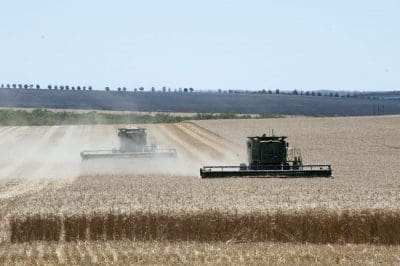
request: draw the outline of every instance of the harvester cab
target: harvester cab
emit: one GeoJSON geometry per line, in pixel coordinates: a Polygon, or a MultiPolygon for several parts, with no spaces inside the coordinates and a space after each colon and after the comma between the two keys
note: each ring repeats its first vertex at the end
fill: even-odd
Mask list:
{"type": "Polygon", "coordinates": [[[260,136],[249,137],[246,143],[247,151],[248,164],[240,164],[240,166],[205,166],[199,170],[202,178],[235,177],[249,176],[256,177],[331,177],[332,173],[331,165],[303,165],[301,156],[299,150],[295,149],[289,148],[289,144],[286,140],[287,136],[268,136],[264,134],[260,136]]]}
{"type": "Polygon", "coordinates": [[[142,152],[147,144],[147,133],[145,128],[121,128],[119,129],[118,130],[118,136],[120,140],[120,146],[119,151],[122,152],[142,152]]]}
{"type": "Polygon", "coordinates": [[[81,156],[82,160],[94,159],[103,158],[134,158],[173,157],[177,157],[177,153],[175,149],[167,148],[157,148],[155,144],[147,145],[147,135],[146,128],[118,128],[118,135],[120,144],[118,149],[106,150],[100,150],[82,151],[81,156]]]}
{"type": "Polygon", "coordinates": [[[302,164],[301,156],[299,150],[293,148],[289,148],[289,143],[285,139],[288,137],[284,136],[266,136],[266,133],[261,136],[253,137],[248,137],[247,146],[247,151],[248,163],[249,167],[255,169],[262,168],[270,168],[285,166],[293,165],[294,166],[298,166],[302,164]]]}

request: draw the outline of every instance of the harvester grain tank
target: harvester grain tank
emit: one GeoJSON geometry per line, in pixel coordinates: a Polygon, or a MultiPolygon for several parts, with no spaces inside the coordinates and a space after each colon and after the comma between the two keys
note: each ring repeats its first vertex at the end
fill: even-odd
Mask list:
{"type": "Polygon", "coordinates": [[[289,148],[289,144],[286,140],[287,137],[283,136],[268,136],[264,134],[260,136],[249,137],[246,144],[247,148],[248,164],[241,164],[238,166],[205,166],[199,170],[202,178],[240,177],[320,177],[332,177],[332,170],[330,165],[303,165],[302,158],[299,150],[289,148]]]}
{"type": "Polygon", "coordinates": [[[100,150],[82,151],[81,156],[82,160],[96,159],[103,158],[150,158],[157,157],[157,158],[164,157],[176,157],[177,153],[175,149],[167,148],[157,148],[156,145],[147,145],[147,133],[145,128],[118,128],[118,135],[120,142],[119,149],[105,150],[100,150]]]}

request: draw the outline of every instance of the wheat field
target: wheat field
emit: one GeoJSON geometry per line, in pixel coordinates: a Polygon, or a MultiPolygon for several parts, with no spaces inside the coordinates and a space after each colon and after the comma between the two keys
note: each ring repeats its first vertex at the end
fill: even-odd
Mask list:
{"type": "Polygon", "coordinates": [[[116,241],[108,241],[106,242],[76,242],[56,243],[52,242],[46,243],[41,242],[12,244],[0,244],[0,264],[5,265],[29,265],[33,264],[46,265],[60,264],[65,265],[86,265],[90,264],[115,265],[238,265],[275,265],[279,264],[294,265],[395,265],[400,263],[400,246],[364,245],[366,244],[354,245],[349,244],[343,245],[326,245],[283,243],[236,243],[232,244],[220,243],[175,242],[158,241],[154,242],[116,241]]]}
{"type": "Polygon", "coordinates": [[[113,162],[103,161],[80,163],[79,151],[89,149],[109,149],[118,144],[115,133],[118,126],[105,125],[89,126],[13,127],[0,127],[0,230],[2,258],[6,261],[21,261],[25,257],[37,262],[64,263],[58,252],[75,253],[71,250],[85,248],[78,257],[66,259],[72,263],[115,261],[116,255],[120,264],[129,260],[146,264],[160,263],[167,264],[193,262],[203,263],[212,258],[221,264],[246,262],[255,264],[283,262],[308,264],[330,262],[347,264],[371,262],[391,263],[399,261],[398,252],[400,229],[400,180],[400,116],[378,117],[304,118],[300,117],[277,119],[200,121],[175,124],[148,125],[150,140],[159,146],[176,148],[179,154],[178,158],[155,161],[142,160],[113,162]],[[202,165],[237,165],[245,160],[245,136],[262,134],[272,128],[278,134],[286,134],[291,145],[301,149],[304,163],[331,163],[335,179],[243,179],[200,180],[199,169],[202,165]],[[138,254],[140,249],[129,250],[136,242],[139,247],[151,246],[160,257],[158,262],[148,254],[138,254]],[[111,247],[107,256],[102,254],[101,247],[111,247]],[[246,256],[235,253],[236,249],[247,250],[246,256]],[[361,256],[360,252],[367,254],[376,251],[376,256],[361,256]],[[310,257],[298,255],[315,250],[310,257]],[[214,252],[214,247],[222,250],[223,256],[214,252]],[[189,249],[194,246],[198,248],[198,252],[189,249]],[[270,255],[268,249],[279,254],[270,255]],[[283,251],[285,246],[293,251],[283,251]]]}

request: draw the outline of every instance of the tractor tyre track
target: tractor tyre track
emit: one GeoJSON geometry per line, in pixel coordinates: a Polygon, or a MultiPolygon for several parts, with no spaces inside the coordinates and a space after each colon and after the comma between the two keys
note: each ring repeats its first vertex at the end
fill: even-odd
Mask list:
{"type": "Polygon", "coordinates": [[[171,125],[160,125],[159,128],[162,133],[170,144],[172,148],[176,148],[178,151],[178,156],[181,157],[187,158],[192,161],[197,161],[201,160],[201,158],[199,154],[197,149],[192,144],[185,141],[178,136],[176,136],[174,131],[177,129],[171,128],[171,125]]]}
{"type": "Polygon", "coordinates": [[[224,157],[224,153],[216,149],[210,144],[200,139],[194,134],[185,129],[181,124],[173,124],[168,127],[172,134],[184,142],[188,147],[189,145],[191,152],[198,153],[201,160],[206,160],[209,158],[213,159],[218,160],[224,157]]]}
{"type": "Polygon", "coordinates": [[[229,142],[208,130],[205,129],[193,123],[189,122],[184,122],[180,124],[182,130],[194,138],[200,141],[209,147],[219,152],[222,156],[221,158],[227,159],[230,161],[236,161],[238,154],[238,149],[234,149],[235,145],[229,142]]]}

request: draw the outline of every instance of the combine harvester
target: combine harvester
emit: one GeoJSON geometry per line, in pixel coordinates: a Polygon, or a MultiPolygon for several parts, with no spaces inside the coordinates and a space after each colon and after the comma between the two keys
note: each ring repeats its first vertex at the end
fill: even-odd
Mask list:
{"type": "Polygon", "coordinates": [[[330,165],[303,165],[301,156],[299,151],[295,149],[289,149],[289,143],[284,140],[288,137],[282,136],[267,136],[265,134],[261,136],[248,137],[247,144],[248,165],[244,164],[240,164],[239,166],[205,166],[199,170],[202,178],[242,177],[259,177],[263,178],[280,177],[292,178],[303,177],[332,177],[332,170],[330,165]]]}
{"type": "Polygon", "coordinates": [[[96,159],[105,158],[144,158],[177,157],[177,153],[175,149],[165,148],[158,148],[154,145],[147,146],[147,133],[145,128],[119,128],[118,131],[118,136],[120,140],[120,145],[119,149],[106,150],[102,150],[82,151],[81,156],[82,160],[96,159]]]}

